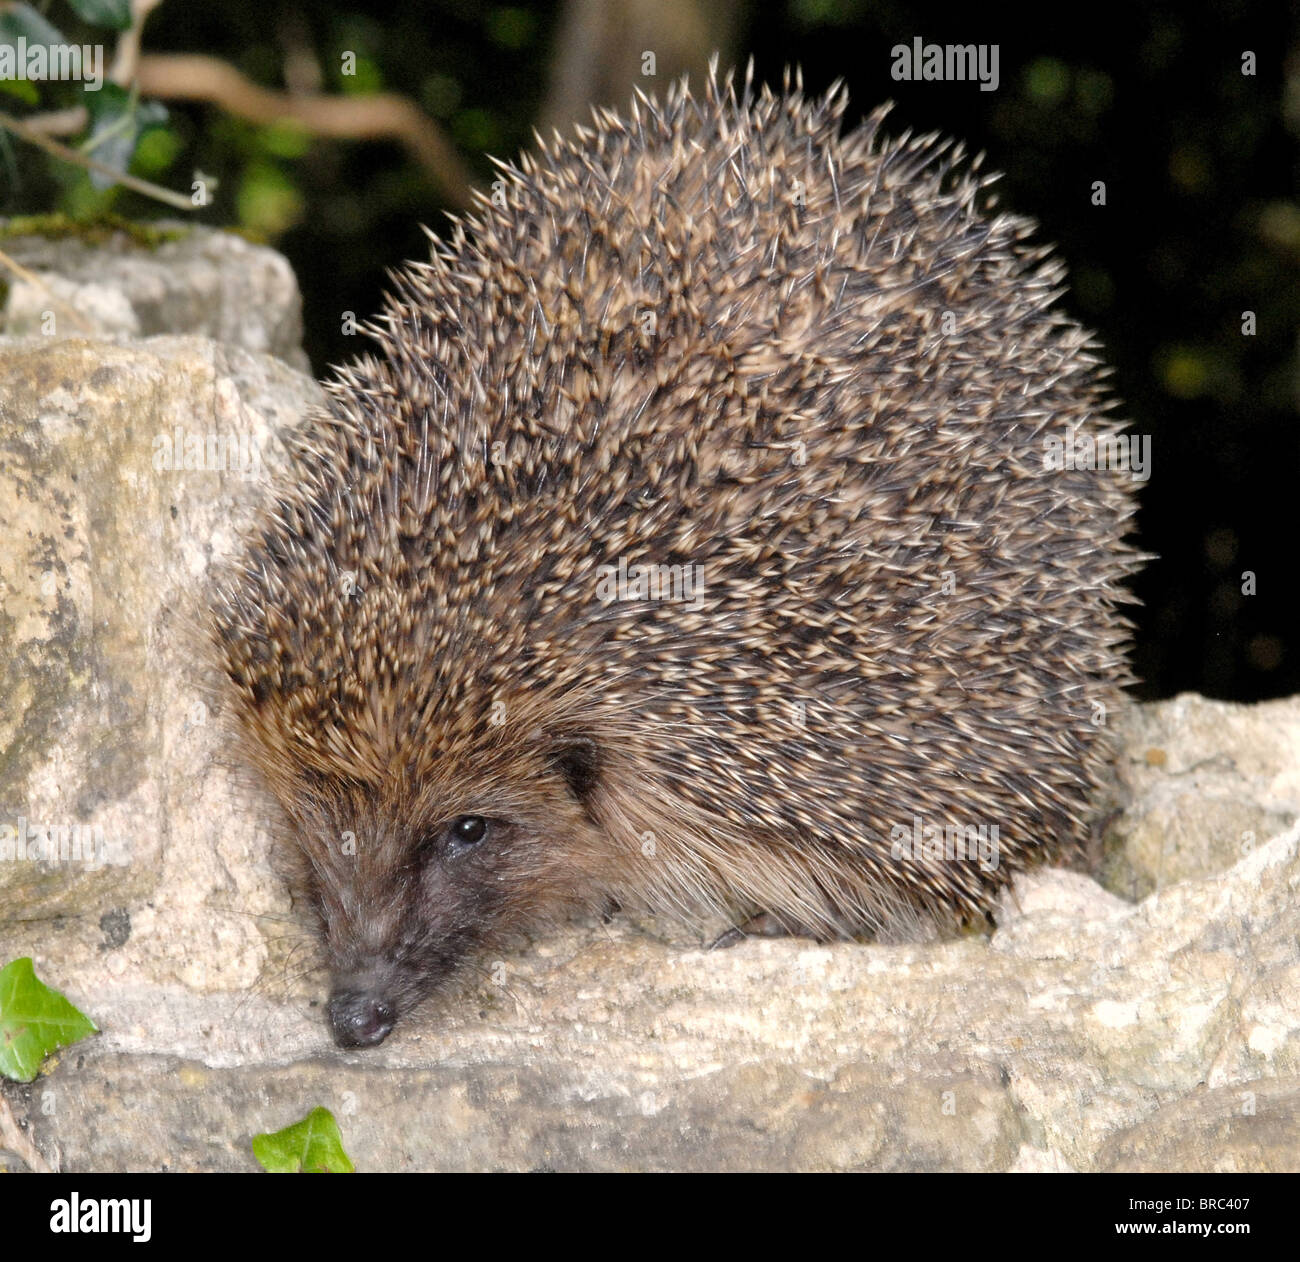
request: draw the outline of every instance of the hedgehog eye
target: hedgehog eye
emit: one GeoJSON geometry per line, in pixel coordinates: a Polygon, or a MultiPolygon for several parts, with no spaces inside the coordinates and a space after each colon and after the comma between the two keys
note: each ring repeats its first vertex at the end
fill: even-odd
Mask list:
{"type": "Polygon", "coordinates": [[[450,853],[454,855],[469,849],[480,843],[488,833],[488,821],[483,817],[472,815],[457,817],[448,825],[446,833],[450,853]]]}

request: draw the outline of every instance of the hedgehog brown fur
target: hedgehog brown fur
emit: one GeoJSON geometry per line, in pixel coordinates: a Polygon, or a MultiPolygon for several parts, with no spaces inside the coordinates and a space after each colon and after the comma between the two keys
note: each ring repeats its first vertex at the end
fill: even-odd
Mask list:
{"type": "Polygon", "coordinates": [[[1121,583],[1139,558],[1121,539],[1134,506],[1130,482],[1113,473],[1044,467],[1045,439],[1117,434],[1089,335],[1053,309],[1064,268],[1028,242],[1031,222],[984,207],[986,178],[935,136],[882,138],[883,108],[841,137],[845,99],[719,85],[712,74],[698,99],[682,85],[521,159],[427,262],[406,267],[372,332],[378,345],[327,383],[328,406],[309,415],[242,557],[217,579],[213,630],[244,752],[294,824],[295,887],[317,911],[333,977],[332,1024],[343,1045],[372,1044],[474,951],[564,909],[616,901],[680,915],[767,913],[789,929],[822,935],[900,935],[983,916],[1009,877],[1043,856],[1079,848],[1107,746],[1101,723],[1127,680],[1121,583]],[[917,817],[927,825],[997,825],[998,867],[892,850],[917,817]],[[700,600],[605,599],[600,579],[624,563],[699,567],[700,600]]]}

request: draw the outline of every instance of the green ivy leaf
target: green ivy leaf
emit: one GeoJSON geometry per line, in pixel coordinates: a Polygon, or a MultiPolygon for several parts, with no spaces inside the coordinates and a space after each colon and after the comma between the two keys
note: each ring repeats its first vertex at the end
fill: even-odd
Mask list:
{"type": "MultiPolygon", "coordinates": [[[[24,104],[35,107],[39,104],[40,98],[35,86],[28,80],[0,79],[0,93],[16,98],[24,104]]],[[[0,43],[5,42],[0,37],[0,43]]]]}
{"type": "Polygon", "coordinates": [[[50,1053],[98,1032],[94,1023],[71,1004],[62,994],[47,987],[35,976],[32,959],[23,957],[12,962],[0,971],[0,1073],[16,1081],[29,1082],[35,1078],[42,1062],[50,1053]]]}
{"type": "Polygon", "coordinates": [[[301,1121],[277,1132],[255,1135],[252,1141],[253,1154],[266,1171],[273,1173],[353,1173],[355,1168],[345,1151],[337,1124],[329,1110],[318,1106],[301,1121]]]}
{"type": "MultiPolygon", "coordinates": [[[[81,148],[100,162],[119,172],[125,172],[131,161],[142,132],[162,125],[167,119],[167,109],[159,102],[139,102],[118,85],[105,84],[100,91],[83,93],[92,119],[90,138],[81,148]]],[[[101,191],[112,186],[115,182],[112,177],[93,170],[89,175],[93,186],[101,191]]]]}
{"type": "Polygon", "coordinates": [[[130,0],[68,0],[70,7],[84,20],[93,25],[119,30],[126,30],[131,23],[130,0]]]}

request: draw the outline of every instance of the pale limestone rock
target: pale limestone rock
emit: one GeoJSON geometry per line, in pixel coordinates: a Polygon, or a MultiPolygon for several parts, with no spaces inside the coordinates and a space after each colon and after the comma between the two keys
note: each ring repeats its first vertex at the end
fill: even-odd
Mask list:
{"type": "Polygon", "coordinates": [[[0,332],[12,336],[47,334],[63,337],[172,334],[194,334],[254,352],[272,355],[305,372],[310,367],[302,348],[301,297],[291,267],[278,252],[203,225],[163,221],[149,228],[157,242],[143,245],[123,232],[110,233],[104,242],[65,235],[5,236],[0,245],[30,276],[6,277],[10,289],[0,306],[0,332]]]}

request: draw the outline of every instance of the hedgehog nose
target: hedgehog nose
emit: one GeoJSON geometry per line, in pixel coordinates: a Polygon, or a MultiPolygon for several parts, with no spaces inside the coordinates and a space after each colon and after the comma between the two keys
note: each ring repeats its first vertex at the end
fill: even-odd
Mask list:
{"type": "Polygon", "coordinates": [[[332,996],[328,1004],[328,1015],[335,1042],[341,1048],[371,1047],[380,1044],[392,1030],[397,1015],[391,1005],[367,992],[344,992],[332,996]]]}

